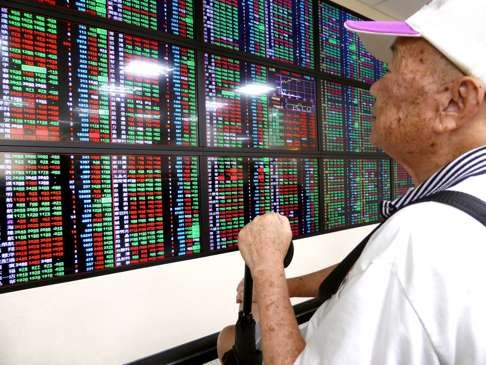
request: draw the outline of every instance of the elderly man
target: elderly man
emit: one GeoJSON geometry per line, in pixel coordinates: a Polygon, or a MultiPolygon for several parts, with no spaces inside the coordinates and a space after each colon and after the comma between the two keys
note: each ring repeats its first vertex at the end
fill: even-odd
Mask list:
{"type": "MultiPolygon", "coordinates": [[[[486,364],[486,290],[483,283],[486,276],[486,228],[476,220],[458,209],[436,202],[412,203],[431,194],[447,189],[465,192],[486,202],[486,106],[485,99],[486,63],[483,58],[486,53],[486,28],[481,23],[486,15],[486,0],[434,0],[404,22],[348,22],[347,27],[353,31],[376,35],[378,42],[366,44],[376,55],[387,60],[387,52],[392,53],[388,73],[371,87],[371,92],[376,98],[374,125],[371,140],[404,166],[413,178],[416,187],[401,198],[384,204],[384,215],[388,216],[395,212],[373,235],[336,293],[319,308],[304,330],[299,331],[288,296],[317,295],[319,285],[333,268],[328,268],[301,278],[286,280],[282,263],[292,234],[287,219],[277,214],[269,214],[257,218],[242,230],[239,237],[239,249],[253,276],[262,337],[261,342],[265,364],[486,364]]],[[[220,355],[230,348],[232,329],[226,328],[220,336],[220,355]]]]}

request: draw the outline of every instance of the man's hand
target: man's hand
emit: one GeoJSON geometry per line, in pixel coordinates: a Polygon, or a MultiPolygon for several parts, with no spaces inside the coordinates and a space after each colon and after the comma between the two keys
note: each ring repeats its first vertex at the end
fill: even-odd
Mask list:
{"type": "Polygon", "coordinates": [[[238,244],[240,252],[253,275],[256,275],[259,270],[274,270],[279,268],[283,268],[283,261],[288,250],[292,237],[292,233],[290,224],[287,218],[277,213],[268,213],[264,215],[257,217],[240,231],[238,238],[238,244]]]}
{"type": "Polygon", "coordinates": [[[292,364],[306,345],[299,331],[289,298],[288,284],[285,276],[283,262],[291,241],[292,233],[288,219],[276,213],[268,213],[263,216],[257,217],[240,232],[238,239],[238,243],[241,254],[252,273],[262,333],[262,343],[264,363],[270,365],[283,365],[292,364]]]}

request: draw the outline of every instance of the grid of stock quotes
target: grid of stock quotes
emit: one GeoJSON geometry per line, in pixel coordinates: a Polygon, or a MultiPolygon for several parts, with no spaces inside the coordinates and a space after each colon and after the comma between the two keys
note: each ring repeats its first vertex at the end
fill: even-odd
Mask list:
{"type": "Polygon", "coordinates": [[[165,32],[184,37],[192,38],[194,34],[193,17],[193,0],[33,0],[42,4],[63,6],[92,15],[98,16],[152,30],[165,32]]]}
{"type": "Polygon", "coordinates": [[[309,68],[314,68],[314,39],[312,29],[313,21],[312,0],[204,0],[204,40],[211,44],[260,56],[309,68]]]}
{"type": "Polygon", "coordinates": [[[379,152],[370,142],[369,137],[371,132],[373,120],[373,98],[368,90],[353,87],[330,81],[321,81],[322,132],[323,140],[323,147],[325,151],[346,152],[379,152]]]}
{"type": "Polygon", "coordinates": [[[187,49],[100,28],[64,22],[25,12],[3,8],[1,12],[1,46],[0,51],[2,79],[1,117],[0,139],[42,141],[66,141],[97,143],[197,145],[197,130],[194,51],[187,49]]]}
{"type": "Polygon", "coordinates": [[[145,263],[200,253],[199,171],[197,157],[165,157],[148,155],[144,156],[70,155],[1,153],[0,158],[0,191],[3,197],[0,213],[0,272],[2,285],[12,284],[145,263]]]}
{"type": "Polygon", "coordinates": [[[390,178],[390,160],[357,159],[327,159],[323,161],[324,177],[323,185],[324,197],[324,224],[326,230],[341,229],[345,227],[381,221],[380,201],[391,199],[390,178]]]}
{"type": "Polygon", "coordinates": [[[34,0],[41,4],[20,10],[10,4],[0,9],[0,142],[12,152],[0,152],[0,286],[6,290],[64,280],[191,258],[236,249],[238,230],[257,216],[274,210],[288,217],[295,238],[379,222],[379,201],[403,194],[411,184],[410,176],[369,143],[373,100],[365,84],[370,84],[384,72],[384,66],[369,56],[356,38],[344,31],[338,22],[355,17],[340,8],[321,2],[316,14],[312,0],[172,0],[34,0]],[[83,13],[79,22],[63,19],[66,8],[83,13]],[[200,9],[204,24],[196,36],[194,8],[200,9]],[[243,92],[244,87],[255,84],[268,90],[259,94],[243,92]],[[319,16],[321,39],[314,39],[314,17],[319,16]],[[272,60],[271,66],[245,54],[272,60]],[[321,43],[321,55],[313,54],[317,41],[321,43]],[[160,31],[182,37],[162,38],[160,31]],[[44,152],[32,152],[32,147],[42,145],[44,152]],[[337,76],[330,82],[324,73],[337,76]]]}
{"type": "Polygon", "coordinates": [[[210,250],[217,250],[236,246],[239,231],[243,226],[256,216],[269,212],[278,212],[288,217],[294,236],[315,233],[319,231],[319,198],[318,165],[317,160],[309,159],[281,158],[240,158],[212,157],[208,159],[210,239],[210,250]]]}
{"type": "Polygon", "coordinates": [[[320,51],[320,67],[321,71],[370,84],[383,75],[386,70],[386,66],[381,62],[375,59],[365,48],[363,44],[355,33],[350,32],[345,29],[344,24],[345,20],[359,20],[361,19],[344,10],[324,2],[320,2],[319,7],[320,51]]]}
{"type": "Polygon", "coordinates": [[[208,146],[223,147],[309,150],[317,147],[316,135],[317,131],[316,120],[316,80],[312,77],[259,65],[244,62],[221,56],[205,54],[206,96],[206,125],[208,146]],[[272,90],[267,95],[253,96],[244,95],[238,91],[239,86],[253,83],[268,85],[272,90]]]}

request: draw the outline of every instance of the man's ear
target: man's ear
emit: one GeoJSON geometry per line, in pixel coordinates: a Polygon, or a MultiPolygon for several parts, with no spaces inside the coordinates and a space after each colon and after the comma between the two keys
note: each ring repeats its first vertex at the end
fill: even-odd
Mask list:
{"type": "Polygon", "coordinates": [[[480,112],[481,106],[485,99],[485,91],[481,83],[475,78],[468,76],[464,76],[454,82],[447,87],[438,95],[440,111],[439,119],[434,126],[435,132],[440,133],[454,130],[461,127],[476,116],[480,112]]]}

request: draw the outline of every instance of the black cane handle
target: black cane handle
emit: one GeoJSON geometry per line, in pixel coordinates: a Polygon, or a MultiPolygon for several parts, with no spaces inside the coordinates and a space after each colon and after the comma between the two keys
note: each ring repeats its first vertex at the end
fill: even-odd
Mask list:
{"type": "Polygon", "coordinates": [[[291,241],[286,255],[284,259],[284,268],[288,267],[293,259],[294,249],[293,241],[291,241]]]}

